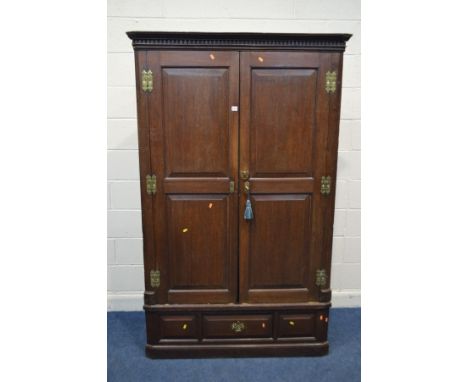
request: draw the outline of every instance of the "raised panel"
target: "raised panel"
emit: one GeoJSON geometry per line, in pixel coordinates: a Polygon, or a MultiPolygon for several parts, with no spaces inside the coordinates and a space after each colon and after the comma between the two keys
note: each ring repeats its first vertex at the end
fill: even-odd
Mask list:
{"type": "Polygon", "coordinates": [[[313,176],[313,154],[311,150],[313,146],[315,105],[317,74],[316,69],[290,68],[254,68],[251,73],[251,112],[250,130],[252,153],[251,174],[256,177],[276,175],[291,176],[313,176]]]}
{"type": "Polygon", "coordinates": [[[311,215],[312,208],[310,195],[302,195],[256,195],[251,198],[256,217],[250,222],[249,275],[249,289],[277,289],[306,288],[307,286],[310,253],[311,215]]]}
{"type": "Polygon", "coordinates": [[[166,143],[165,150],[166,176],[229,176],[229,68],[221,68],[171,67],[162,69],[163,90],[163,123],[166,143]]]}
{"type": "Polygon", "coordinates": [[[228,289],[229,263],[229,247],[228,242],[230,226],[228,219],[228,197],[224,195],[169,195],[168,200],[167,212],[168,218],[170,270],[169,268],[170,289],[190,290],[211,289],[228,289]]]}

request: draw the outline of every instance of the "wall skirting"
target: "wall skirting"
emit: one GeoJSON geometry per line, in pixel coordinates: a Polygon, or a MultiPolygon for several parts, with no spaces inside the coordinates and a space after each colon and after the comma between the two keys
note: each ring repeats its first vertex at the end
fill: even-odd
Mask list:
{"type": "Polygon", "coordinates": [[[332,293],[332,308],[356,307],[361,307],[361,290],[333,290],[332,293]]]}
{"type": "Polygon", "coordinates": [[[108,293],[107,300],[107,311],[143,311],[143,292],[138,292],[136,293],[128,294],[124,294],[108,293]]]}
{"type": "MultiPolygon", "coordinates": [[[[127,293],[123,294],[112,293],[108,293],[107,300],[107,311],[143,311],[143,292],[130,293],[132,294],[127,293]]],[[[360,307],[361,303],[361,290],[338,290],[332,292],[332,307],[336,308],[343,307],[360,307]]]]}

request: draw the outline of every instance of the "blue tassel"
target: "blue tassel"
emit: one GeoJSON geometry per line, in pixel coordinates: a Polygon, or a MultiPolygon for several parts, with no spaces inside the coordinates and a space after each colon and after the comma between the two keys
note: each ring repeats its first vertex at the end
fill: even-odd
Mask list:
{"type": "Polygon", "coordinates": [[[244,213],[244,219],[247,220],[252,220],[254,216],[253,214],[253,210],[252,209],[250,199],[247,199],[246,204],[245,212],[244,213]]]}

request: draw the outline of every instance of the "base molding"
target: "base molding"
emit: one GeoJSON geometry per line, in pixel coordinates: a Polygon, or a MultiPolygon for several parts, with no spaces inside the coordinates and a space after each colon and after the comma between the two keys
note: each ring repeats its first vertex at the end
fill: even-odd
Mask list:
{"type": "Polygon", "coordinates": [[[146,356],[153,359],[168,358],[185,358],[222,357],[267,357],[304,356],[322,356],[328,354],[329,345],[327,341],[318,343],[270,344],[231,344],[209,345],[187,345],[183,346],[177,345],[146,345],[146,356]]]}

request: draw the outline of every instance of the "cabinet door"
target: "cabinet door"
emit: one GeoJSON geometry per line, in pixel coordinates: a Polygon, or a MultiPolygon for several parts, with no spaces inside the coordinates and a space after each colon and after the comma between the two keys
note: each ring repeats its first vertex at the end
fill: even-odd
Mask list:
{"type": "Polygon", "coordinates": [[[296,52],[241,52],[240,71],[241,75],[240,172],[247,171],[254,219],[245,221],[243,214],[247,196],[244,190],[245,181],[240,180],[240,276],[240,302],[301,302],[318,300],[320,291],[315,284],[316,270],[324,266],[323,251],[323,232],[325,212],[330,199],[324,202],[320,190],[320,179],[325,169],[329,106],[329,97],[325,90],[325,72],[330,69],[328,53],[296,52]]]}
{"type": "Polygon", "coordinates": [[[238,72],[239,54],[235,52],[207,51],[190,52],[186,51],[148,51],[147,56],[147,67],[152,70],[154,88],[148,99],[152,169],[159,182],[153,205],[155,240],[155,254],[152,267],[160,270],[160,286],[155,291],[158,303],[227,303],[237,301],[238,242],[238,200],[235,190],[230,190],[230,181],[237,182],[238,164],[238,113],[230,107],[238,105],[238,72]]]}

